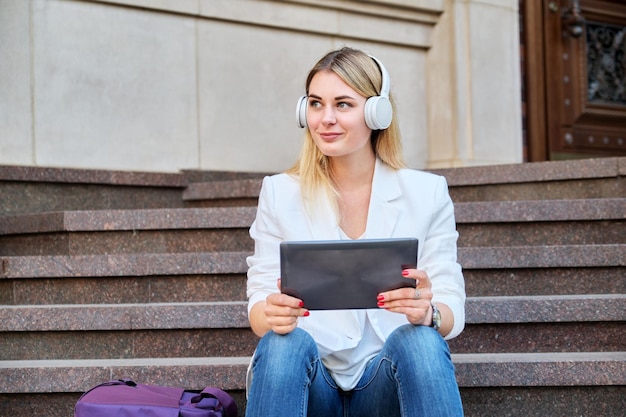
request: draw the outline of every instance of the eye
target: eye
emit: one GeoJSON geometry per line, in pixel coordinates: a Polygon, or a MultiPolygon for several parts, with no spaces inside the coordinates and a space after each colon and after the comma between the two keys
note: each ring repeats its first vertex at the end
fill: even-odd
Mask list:
{"type": "Polygon", "coordinates": [[[313,108],[317,108],[321,107],[321,102],[315,99],[311,99],[310,101],[309,99],[309,107],[313,108]]]}
{"type": "Polygon", "coordinates": [[[353,105],[352,104],[348,102],[342,101],[337,103],[337,107],[340,109],[348,109],[353,107],[353,105]]]}

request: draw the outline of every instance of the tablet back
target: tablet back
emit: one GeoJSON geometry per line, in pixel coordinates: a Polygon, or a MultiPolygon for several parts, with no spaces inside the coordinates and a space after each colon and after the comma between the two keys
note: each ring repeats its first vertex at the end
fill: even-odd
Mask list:
{"type": "Polygon", "coordinates": [[[280,246],[281,276],[281,291],[303,300],[305,308],[312,310],[377,308],[377,295],[381,292],[404,287],[415,287],[415,280],[402,277],[401,271],[406,268],[416,268],[418,241],[413,238],[395,238],[391,239],[338,240],[334,241],[283,241],[280,246]]]}

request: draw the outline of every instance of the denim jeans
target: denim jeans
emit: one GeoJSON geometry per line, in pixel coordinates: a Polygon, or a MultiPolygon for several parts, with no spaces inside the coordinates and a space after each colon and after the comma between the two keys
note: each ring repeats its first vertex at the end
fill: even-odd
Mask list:
{"type": "Polygon", "coordinates": [[[405,325],[395,330],[389,337],[380,353],[369,362],[363,375],[353,390],[345,391],[339,389],[320,359],[316,345],[311,336],[299,328],[285,336],[269,332],[260,340],[252,362],[252,375],[246,412],[246,417],[297,417],[301,416],[320,417],[372,417],[463,416],[460,396],[447,343],[432,327],[405,325]]]}

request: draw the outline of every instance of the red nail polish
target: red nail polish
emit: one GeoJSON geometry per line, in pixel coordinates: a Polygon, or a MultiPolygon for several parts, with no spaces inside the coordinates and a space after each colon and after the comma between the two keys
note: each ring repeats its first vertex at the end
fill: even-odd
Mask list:
{"type": "Polygon", "coordinates": [[[377,304],[379,307],[383,307],[385,304],[383,301],[379,301],[377,304]]]}
{"type": "Polygon", "coordinates": [[[377,296],[377,300],[380,301],[384,300],[384,295],[380,294],[377,296]]]}
{"type": "Polygon", "coordinates": [[[310,314],[310,312],[309,311],[305,311],[303,315],[304,317],[308,317],[310,314]]]}
{"type": "Polygon", "coordinates": [[[403,270],[402,272],[402,276],[407,277],[409,276],[409,271],[407,270],[403,270]]]}
{"type": "Polygon", "coordinates": [[[302,301],[299,302],[299,307],[303,307],[304,306],[304,302],[302,301]]]}

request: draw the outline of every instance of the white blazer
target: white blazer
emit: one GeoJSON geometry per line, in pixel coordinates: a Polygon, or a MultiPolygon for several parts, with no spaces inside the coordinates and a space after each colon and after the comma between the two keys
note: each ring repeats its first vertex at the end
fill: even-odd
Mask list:
{"type": "MultiPolygon", "coordinates": [[[[417,237],[418,241],[418,268],[427,272],[432,282],[433,302],[441,302],[450,307],[454,315],[454,326],[447,339],[455,337],[463,330],[465,322],[465,289],[461,268],[457,261],[457,234],[453,206],[444,177],[411,169],[394,170],[378,160],[375,169],[366,229],[363,238],[417,237]]],[[[340,229],[330,203],[325,202],[314,218],[307,214],[302,198],[299,180],[285,173],[264,178],[260,194],[256,218],[250,229],[250,234],[255,242],[255,253],[247,259],[248,269],[247,294],[249,301],[248,310],[259,301],[264,301],[269,294],[278,292],[277,280],[280,276],[279,243],[288,240],[332,240],[340,238],[340,229]]],[[[309,316],[298,319],[298,326],[310,333],[316,341],[322,354],[355,347],[361,338],[361,332],[353,310],[335,311],[311,311],[309,316]]],[[[404,315],[379,309],[369,309],[367,314],[378,336],[384,341],[394,329],[408,322],[404,315]]]]}

